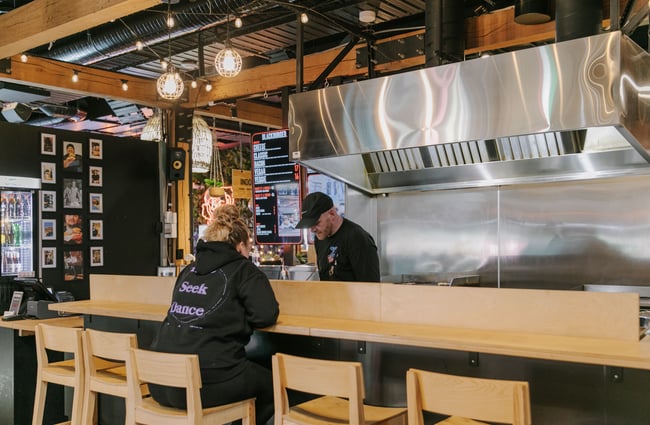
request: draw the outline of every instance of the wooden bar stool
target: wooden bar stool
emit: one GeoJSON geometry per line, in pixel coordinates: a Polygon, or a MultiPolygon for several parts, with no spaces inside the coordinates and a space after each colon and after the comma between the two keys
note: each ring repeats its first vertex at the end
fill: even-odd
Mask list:
{"type": "Polygon", "coordinates": [[[448,425],[461,425],[484,424],[484,421],[521,425],[531,425],[529,386],[527,382],[467,377],[432,372],[414,369],[408,369],[406,378],[407,391],[408,425],[424,425],[423,410],[451,416],[437,424],[448,425]]]}
{"type": "Polygon", "coordinates": [[[82,328],[74,328],[40,324],[35,326],[35,334],[37,365],[37,377],[32,425],[39,425],[43,423],[44,411],[48,384],[52,383],[74,388],[71,416],[71,425],[82,425],[81,418],[82,414],[84,387],[84,373],[82,339],[82,328]],[[74,359],[54,362],[49,362],[47,350],[65,353],[72,353],[74,359]]]}
{"type": "Polygon", "coordinates": [[[126,361],[129,355],[129,349],[138,347],[136,334],[128,333],[106,332],[87,328],[83,333],[84,365],[86,373],[83,413],[83,424],[97,424],[96,410],[97,394],[101,393],[124,398],[126,405],[125,425],[134,424],[132,416],[133,409],[127,405],[132,400],[128,398],[128,388],[126,374],[126,361]]]}
{"type": "Polygon", "coordinates": [[[200,390],[202,384],[201,380],[198,357],[194,355],[162,353],[138,349],[130,349],[127,364],[127,379],[129,383],[129,397],[133,399],[133,417],[136,424],[167,425],[192,425],[196,424],[217,425],[228,423],[240,419],[243,425],[255,425],[255,398],[220,406],[203,408],[201,403],[200,390]],[[187,405],[186,410],[163,406],[150,397],[144,398],[140,385],[145,383],[182,388],[186,389],[187,405]]]}
{"type": "Polygon", "coordinates": [[[272,359],[275,412],[274,425],[292,424],[307,425],[343,424],[360,425],[380,424],[395,425],[402,425],[406,423],[406,409],[363,405],[365,394],[361,364],[356,362],[321,360],[294,356],[278,353],[272,359]],[[293,406],[289,406],[287,388],[307,393],[321,395],[321,397],[293,406]]]}

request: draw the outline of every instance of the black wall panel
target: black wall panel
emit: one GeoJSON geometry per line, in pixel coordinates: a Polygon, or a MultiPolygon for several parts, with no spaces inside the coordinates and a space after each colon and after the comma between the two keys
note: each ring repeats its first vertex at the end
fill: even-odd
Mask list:
{"type": "MultiPolygon", "coordinates": [[[[43,212],[40,208],[40,196],[36,192],[33,208],[35,212],[37,245],[40,238],[39,218],[56,220],[56,240],[40,240],[42,247],[56,247],[56,268],[42,268],[42,277],[45,283],[57,290],[71,291],[77,300],[89,298],[88,273],[107,274],[156,275],[160,259],[160,233],[159,157],[158,143],[79,132],[64,131],[0,122],[0,175],[41,178],[41,162],[56,163],[56,182],[52,184],[42,184],[42,190],[56,192],[56,212],[43,212]],[[81,217],[83,234],[81,244],[71,245],[63,243],[64,219],[65,214],[76,214],[81,217]],[[63,195],[64,179],[76,179],[82,182],[82,208],[64,208],[63,195]],[[81,173],[63,168],[63,159],[65,152],[65,142],[81,145],[82,164],[81,173]],[[81,251],[83,256],[83,267],[73,280],[66,280],[64,252],[81,251]],[[55,155],[41,155],[41,133],[55,134],[55,155]],[[89,158],[90,139],[102,140],[102,159],[89,158]],[[91,247],[103,247],[103,265],[90,267],[91,247]],[[101,220],[103,224],[103,239],[91,239],[90,220],[101,220]],[[101,167],[101,186],[89,186],[89,167],[101,167]],[[92,212],[90,206],[90,193],[102,196],[102,212],[92,212]]],[[[40,265],[41,253],[39,249],[35,254],[35,263],[40,265]]]]}

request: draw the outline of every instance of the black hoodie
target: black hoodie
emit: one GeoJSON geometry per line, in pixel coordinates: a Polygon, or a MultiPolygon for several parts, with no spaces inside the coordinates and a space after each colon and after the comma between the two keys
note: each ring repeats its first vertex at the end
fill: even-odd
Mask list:
{"type": "Polygon", "coordinates": [[[230,379],[242,371],[245,358],[245,348],[254,329],[269,326],[276,322],[279,312],[278,304],[269,281],[265,274],[226,242],[198,242],[196,252],[196,261],[183,269],[175,284],[170,309],[150,348],[156,351],[178,353],[195,353],[199,355],[203,383],[218,382],[230,379]]]}

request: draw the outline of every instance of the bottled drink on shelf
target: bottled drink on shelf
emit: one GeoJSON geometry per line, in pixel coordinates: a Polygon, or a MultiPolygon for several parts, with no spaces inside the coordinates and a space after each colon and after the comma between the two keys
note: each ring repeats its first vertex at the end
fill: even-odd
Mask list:
{"type": "Polygon", "coordinates": [[[7,213],[9,217],[15,217],[16,213],[16,203],[15,196],[12,192],[9,196],[8,207],[8,213],[7,213]]]}
{"type": "Polygon", "coordinates": [[[13,222],[13,241],[14,245],[21,245],[22,243],[22,231],[21,226],[19,222],[15,222],[14,224],[13,222]]]}

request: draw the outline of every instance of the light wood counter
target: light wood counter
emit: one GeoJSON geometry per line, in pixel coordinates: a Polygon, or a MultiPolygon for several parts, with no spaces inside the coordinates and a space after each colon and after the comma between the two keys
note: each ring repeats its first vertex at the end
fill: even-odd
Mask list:
{"type": "MultiPolygon", "coordinates": [[[[263,330],[271,332],[485,353],[540,359],[634,368],[650,370],[650,343],[639,339],[639,294],[484,288],[454,288],[419,285],[412,286],[374,283],[271,281],[280,305],[281,313],[277,324],[263,330]]],[[[141,320],[162,321],[170,302],[173,278],[90,275],[91,300],[51,304],[50,310],[141,320]],[[133,296],[134,291],[141,293],[142,298],[133,296]],[[144,302],[130,302],[136,299],[144,302]]]]}
{"type": "Polygon", "coordinates": [[[25,336],[34,335],[36,325],[42,323],[53,325],[71,327],[83,327],[83,317],[79,316],[71,316],[69,317],[59,317],[47,319],[27,319],[8,321],[0,321],[0,328],[5,328],[18,330],[19,336],[25,336]]]}

